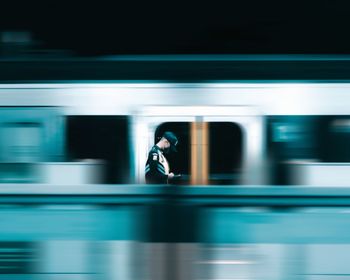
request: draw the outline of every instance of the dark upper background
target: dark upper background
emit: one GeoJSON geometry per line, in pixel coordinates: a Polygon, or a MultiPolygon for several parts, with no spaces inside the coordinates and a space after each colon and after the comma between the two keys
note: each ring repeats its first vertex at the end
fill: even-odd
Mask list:
{"type": "Polygon", "coordinates": [[[30,31],[41,48],[68,50],[77,55],[148,54],[209,54],[286,53],[295,54],[350,53],[350,0],[275,0],[269,1],[257,0],[196,2],[184,1],[116,1],[112,4],[103,0],[99,1],[83,2],[53,1],[39,2],[14,0],[0,7],[0,31],[13,30],[30,31]]]}

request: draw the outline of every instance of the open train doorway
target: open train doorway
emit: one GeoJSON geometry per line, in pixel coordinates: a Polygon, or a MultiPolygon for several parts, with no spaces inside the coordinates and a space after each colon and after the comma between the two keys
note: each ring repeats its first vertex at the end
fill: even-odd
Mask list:
{"type": "Polygon", "coordinates": [[[213,185],[225,185],[238,184],[243,162],[242,160],[243,138],[242,128],[237,124],[232,122],[215,122],[203,123],[198,119],[194,122],[168,122],[160,124],[155,130],[154,139],[154,143],[158,142],[166,131],[172,131],[178,138],[177,153],[171,153],[167,155],[171,170],[175,174],[181,175],[172,181],[173,184],[177,184],[186,185],[190,184],[213,185]]]}
{"type": "Polygon", "coordinates": [[[179,153],[167,156],[172,168],[171,172],[181,174],[181,179],[174,180],[174,184],[195,185],[228,185],[251,184],[264,184],[262,165],[263,160],[264,132],[263,117],[257,114],[250,108],[225,106],[215,107],[186,107],[171,106],[167,107],[147,107],[135,120],[134,132],[137,140],[135,144],[136,164],[135,168],[138,172],[138,182],[144,183],[144,170],[148,152],[157,142],[165,131],[171,131],[179,137],[179,153]]]}

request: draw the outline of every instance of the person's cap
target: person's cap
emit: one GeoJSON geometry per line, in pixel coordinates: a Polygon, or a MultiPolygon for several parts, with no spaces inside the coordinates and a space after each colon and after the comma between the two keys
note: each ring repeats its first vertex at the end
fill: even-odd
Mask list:
{"type": "Polygon", "coordinates": [[[163,136],[166,140],[167,139],[170,144],[170,147],[171,151],[177,152],[176,145],[178,144],[178,140],[174,133],[168,131],[163,134],[163,136]]]}

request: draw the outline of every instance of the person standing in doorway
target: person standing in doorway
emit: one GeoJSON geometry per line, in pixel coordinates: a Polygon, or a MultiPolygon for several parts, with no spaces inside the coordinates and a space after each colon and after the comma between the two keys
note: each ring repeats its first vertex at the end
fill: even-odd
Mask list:
{"type": "Polygon", "coordinates": [[[174,133],[167,131],[163,135],[159,141],[153,146],[149,152],[148,157],[145,168],[145,178],[147,184],[168,184],[170,180],[174,178],[174,173],[170,172],[169,164],[164,154],[167,154],[171,152],[177,152],[176,145],[178,144],[178,140],[174,133]]]}

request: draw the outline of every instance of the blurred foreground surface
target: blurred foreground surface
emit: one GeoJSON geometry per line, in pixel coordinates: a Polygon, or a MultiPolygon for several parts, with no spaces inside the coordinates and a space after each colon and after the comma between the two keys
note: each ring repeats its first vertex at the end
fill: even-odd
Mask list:
{"type": "Polygon", "coordinates": [[[23,185],[3,184],[0,193],[0,279],[138,279],[323,279],[348,279],[350,272],[347,264],[350,254],[350,190],[345,188],[305,188],[290,186],[265,188],[251,186],[237,187],[175,187],[87,185],[83,186],[45,185],[23,185]]]}

